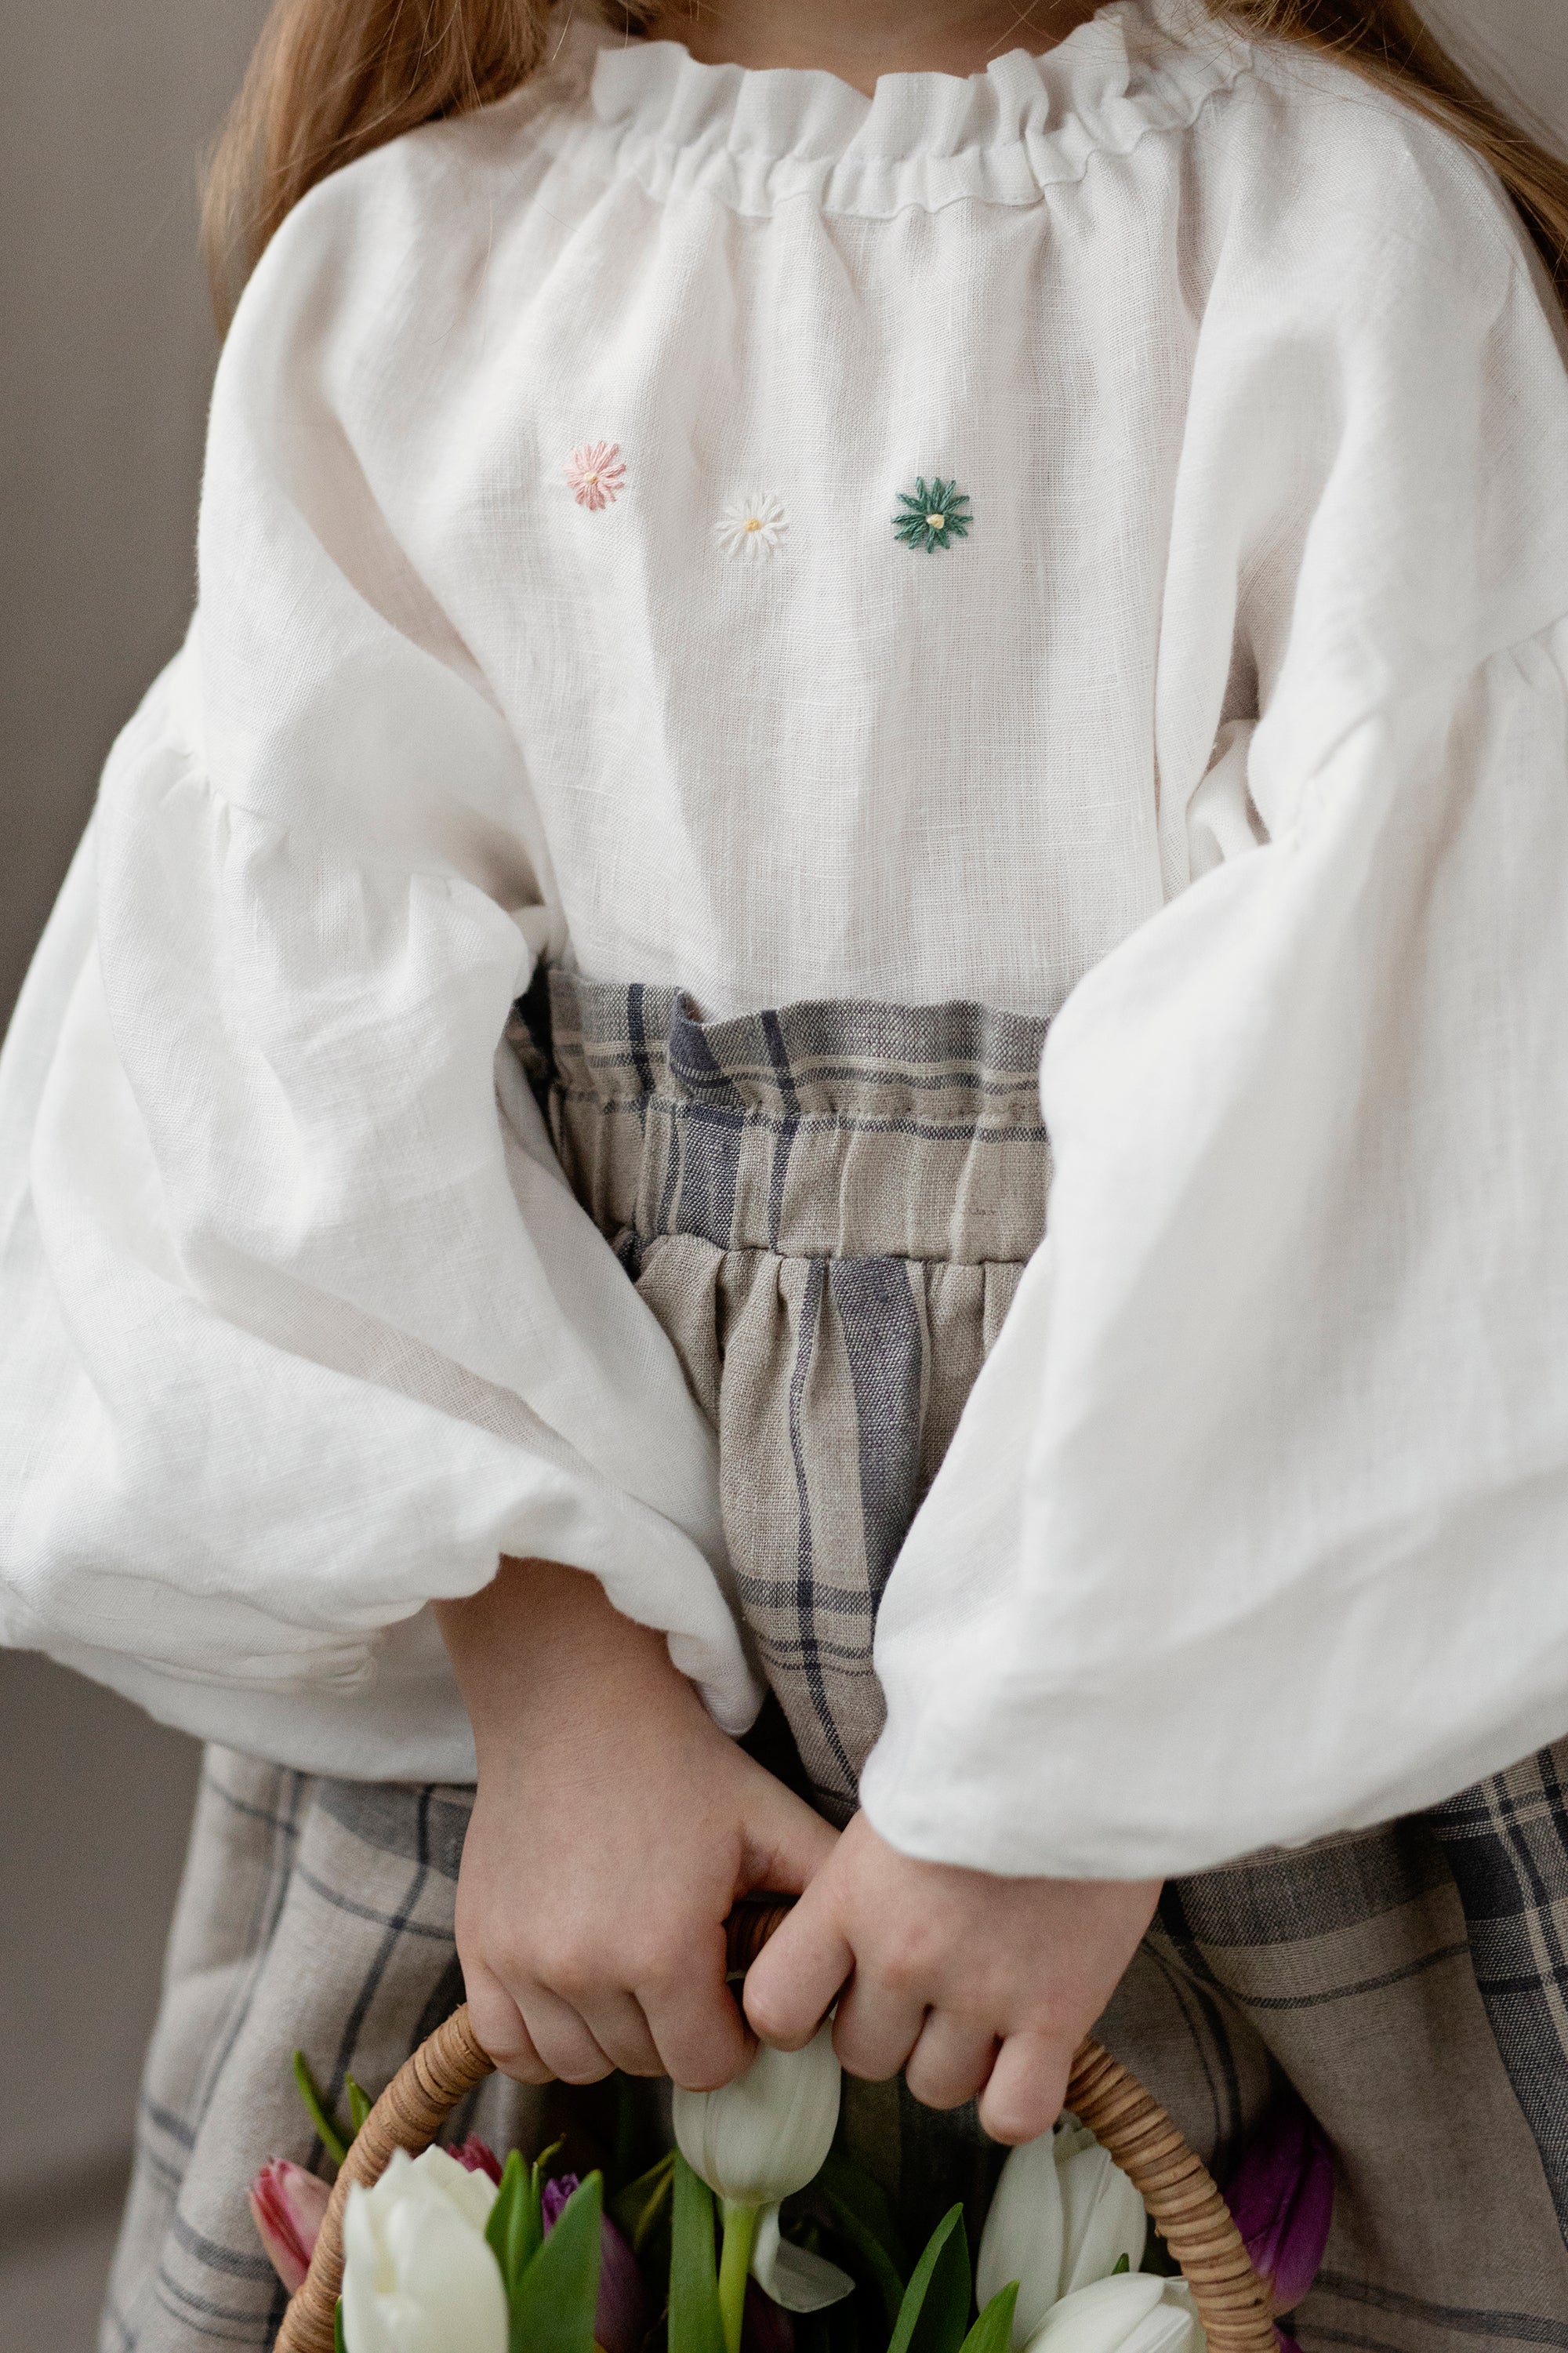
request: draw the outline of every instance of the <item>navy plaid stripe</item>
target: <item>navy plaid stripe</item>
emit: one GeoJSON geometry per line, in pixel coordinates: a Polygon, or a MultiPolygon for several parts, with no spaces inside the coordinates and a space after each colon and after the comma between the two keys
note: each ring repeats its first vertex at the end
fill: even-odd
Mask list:
{"type": "Polygon", "coordinates": [[[1549,1750],[1435,1809],[1428,1819],[1447,1857],[1465,1910],[1477,1981],[1510,2081],[1536,2140],[1564,2237],[1568,2239],[1568,1805],[1557,1752],[1549,1750]]]}

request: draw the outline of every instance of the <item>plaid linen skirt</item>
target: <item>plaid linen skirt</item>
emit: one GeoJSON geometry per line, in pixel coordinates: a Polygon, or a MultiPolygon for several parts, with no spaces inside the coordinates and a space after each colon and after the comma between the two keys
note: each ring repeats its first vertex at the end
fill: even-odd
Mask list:
{"type": "MultiPolygon", "coordinates": [[[[551,974],[520,1008],[512,1040],[542,1100],[567,1176],[669,1336],[718,1436],[723,1508],[737,1597],[793,1739],[802,1785],[830,1819],[846,1820],[883,1712],[870,1652],[880,1591],[1043,1229],[1049,1166],[1036,1084],[1044,1025],[978,1008],[815,1004],[705,1025],[679,996],[551,974]]],[[[1290,2322],[1304,2348],[1409,2353],[1568,2347],[1568,1742],[1418,1817],[1175,1882],[1099,2031],[1163,2099],[1223,2179],[1283,2075],[1301,2093],[1334,2144],[1339,2185],[1334,2226],[1321,2281],[1290,2322]]],[[[210,1751],[142,2104],[135,2175],[101,2331],[100,2353],[178,2353],[269,2346],[283,2306],[246,2212],[247,2183],[267,2158],[323,2162],[289,2086],[289,2052],[302,2046],[333,2100],[350,2072],[374,2091],[462,1996],[451,1924],[469,1790],[333,1782],[210,1751]]],[[[920,2229],[955,2192],[978,2201],[995,2167],[970,2111],[941,2119],[889,2086],[849,2088],[844,2130],[920,2229]]],[[[503,2140],[539,2130],[539,2096],[492,2083],[458,2122],[503,2140]]]]}

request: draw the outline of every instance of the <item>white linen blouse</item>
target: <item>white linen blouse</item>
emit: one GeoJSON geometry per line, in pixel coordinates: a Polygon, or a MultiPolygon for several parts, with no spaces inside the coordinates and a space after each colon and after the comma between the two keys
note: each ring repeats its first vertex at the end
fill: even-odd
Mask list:
{"type": "Polygon", "coordinates": [[[977,999],[1054,1018],[1042,1083],[1057,1160],[1049,1229],[888,1588],[875,1653],[890,1713],[863,1790],[877,1826],[908,1851],[1002,1871],[1099,1874],[1181,1871],[1417,1808],[1568,1730],[1568,392],[1541,276],[1495,182],[1455,142],[1338,69],[1187,19],[1181,0],[1118,0],[1047,56],[1007,55],[979,77],[891,76],[868,99],[818,72],[743,72],[574,26],[543,79],[472,121],[422,130],[328,179],[288,219],[244,297],[215,392],[192,635],[119,743],[0,1068],[0,1549],[5,1639],[49,1650],[181,1725],[304,1767],[369,1777],[471,1775],[469,1732],[426,1603],[480,1588],[502,1552],[575,1563],[668,1641],[725,1726],[744,1725],[757,1694],[725,1596],[712,1440],[660,1331],[565,1186],[501,1030],[541,953],[599,976],[685,986],[710,1016],[818,996],[977,999]],[[904,498],[943,517],[929,550],[895,535],[904,498]]]}

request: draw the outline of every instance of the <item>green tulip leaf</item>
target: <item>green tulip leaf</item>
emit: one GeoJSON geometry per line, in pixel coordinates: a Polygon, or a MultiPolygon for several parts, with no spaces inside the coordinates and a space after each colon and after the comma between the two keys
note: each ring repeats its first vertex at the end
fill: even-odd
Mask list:
{"type": "Polygon", "coordinates": [[[515,2298],[511,2300],[510,2353],[594,2353],[602,2249],[603,2176],[595,2171],[572,2194],[552,2229],[527,2265],[515,2298]]]}
{"type": "Polygon", "coordinates": [[[858,2246],[868,2238],[877,2245],[900,2283],[900,2295],[910,2274],[910,2263],[907,2245],[896,2221],[891,2204],[879,2182],[866,2170],[840,2150],[831,2150],[813,2185],[838,2213],[853,2216],[859,2227],[858,2233],[847,2233],[858,2246]]]}
{"type": "MultiPolygon", "coordinates": [[[[833,2231],[861,2261],[870,2283],[881,2303],[889,2330],[896,2326],[905,2292],[906,2269],[900,2268],[886,2234],[858,2197],[853,2203],[844,2197],[826,2166],[812,2186],[811,2194],[826,2212],[833,2231]]],[[[880,2199],[880,2189],[868,2176],[860,2180],[880,2199]]],[[[891,2242],[902,2254],[901,2242],[894,2232],[891,2242]]]]}
{"type": "Polygon", "coordinates": [[[674,2153],[668,2153],[609,2200],[607,2207],[611,2219],[640,2255],[669,2200],[673,2180],[674,2153]]]}
{"type": "Polygon", "coordinates": [[[342,2297],[336,2301],[334,2311],[334,2353],[346,2353],[346,2338],[342,2297]]]}
{"type": "Polygon", "coordinates": [[[1131,2264],[1129,2255],[1124,2252],[1119,2258],[1110,2276],[1116,2276],[1130,2274],[1131,2264]]]}
{"type": "Polygon", "coordinates": [[[349,2104],[352,2122],[352,2137],[357,2137],[371,2112],[374,2103],[351,2073],[345,2077],[345,2090],[349,2104]]]}
{"type": "Polygon", "coordinates": [[[505,2162],[501,2182],[486,2226],[486,2239],[498,2259],[512,2319],[511,2341],[514,2353],[518,2344],[516,2316],[523,2277],[543,2240],[536,2168],[527,2169],[519,2152],[513,2149],[505,2162]]]}
{"type": "Polygon", "coordinates": [[[960,2353],[967,2330],[972,2291],[970,2260],[962,2204],[954,2204],[939,2223],[920,2259],[904,2295],[888,2353],[960,2353]]]}
{"type": "Polygon", "coordinates": [[[1015,2309],[1019,2293],[1019,2284],[1015,2282],[1001,2290],[987,2305],[964,2339],[962,2353],[1009,2353],[1015,2309]]]}
{"type": "Polygon", "coordinates": [[[330,2113],[302,2051],[296,2050],[293,2054],[293,2073],[298,2091],[318,2137],[328,2155],[341,2167],[346,2156],[348,2142],[336,2120],[330,2113]]]}
{"type": "Polygon", "coordinates": [[[668,2327],[669,2353],[725,2353],[715,2253],[713,2198],[710,2190],[677,2151],[673,2175],[673,2204],[668,2327]]]}

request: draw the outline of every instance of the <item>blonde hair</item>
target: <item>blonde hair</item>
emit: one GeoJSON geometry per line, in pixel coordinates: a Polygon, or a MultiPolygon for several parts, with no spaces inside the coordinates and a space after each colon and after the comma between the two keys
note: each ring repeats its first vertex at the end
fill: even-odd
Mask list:
{"type": "MultiPolygon", "coordinates": [[[[503,97],[528,80],[545,59],[555,0],[276,0],[242,90],[213,156],[205,194],[204,239],[220,320],[284,217],[317,182],[358,156],[425,122],[459,116],[503,97]]],[[[1248,35],[1269,37],[1328,54],[1457,136],[1496,171],[1561,290],[1568,287],[1568,164],[1515,121],[1475,84],[1426,25],[1412,0],[1202,0],[1208,15],[1248,35]]],[[[657,6],[614,0],[612,17],[633,32],[651,31],[657,6]]]]}

